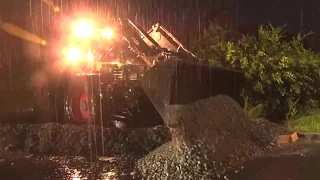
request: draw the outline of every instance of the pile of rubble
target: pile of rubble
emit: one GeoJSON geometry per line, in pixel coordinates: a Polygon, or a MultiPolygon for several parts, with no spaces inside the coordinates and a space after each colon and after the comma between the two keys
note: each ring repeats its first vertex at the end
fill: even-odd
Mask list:
{"type": "Polygon", "coordinates": [[[165,122],[170,128],[172,135],[172,142],[165,144],[138,161],[137,166],[138,170],[143,178],[156,179],[228,179],[227,174],[231,171],[238,171],[244,161],[252,156],[269,148],[275,143],[278,134],[287,133],[288,130],[278,125],[274,125],[265,120],[253,121],[248,120],[239,104],[227,96],[217,96],[201,100],[192,104],[184,105],[177,105],[170,107],[170,119],[165,122]]]}

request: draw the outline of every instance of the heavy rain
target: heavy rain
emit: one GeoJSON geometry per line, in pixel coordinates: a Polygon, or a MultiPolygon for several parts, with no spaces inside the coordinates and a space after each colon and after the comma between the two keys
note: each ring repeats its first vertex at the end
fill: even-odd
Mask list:
{"type": "Polygon", "coordinates": [[[319,2],[313,1],[308,2],[277,0],[273,2],[259,4],[254,1],[245,3],[239,0],[12,0],[0,0],[0,179],[69,179],[73,180],[96,179],[280,179],[316,179],[320,164],[315,162],[320,158],[319,152],[320,122],[318,116],[319,96],[320,59],[317,27],[319,2]]]}

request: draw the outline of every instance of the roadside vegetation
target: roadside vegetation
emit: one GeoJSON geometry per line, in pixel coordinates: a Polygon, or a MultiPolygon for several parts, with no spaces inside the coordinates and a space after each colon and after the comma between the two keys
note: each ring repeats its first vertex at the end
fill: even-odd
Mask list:
{"type": "Polygon", "coordinates": [[[320,132],[320,110],[318,109],[314,109],[316,110],[311,110],[308,112],[287,121],[286,122],[286,123],[290,130],[301,132],[320,132]]]}
{"type": "Polygon", "coordinates": [[[241,71],[245,74],[247,81],[242,95],[245,102],[244,110],[250,119],[265,118],[274,121],[280,121],[285,120],[289,128],[295,131],[320,131],[320,110],[318,110],[320,93],[320,54],[309,49],[304,46],[304,39],[308,36],[299,34],[294,37],[287,38],[285,27],[261,26],[256,33],[245,35],[241,35],[233,31],[223,29],[217,26],[211,25],[204,34],[202,38],[195,43],[194,51],[200,58],[209,60],[213,65],[236,69],[241,71]]]}

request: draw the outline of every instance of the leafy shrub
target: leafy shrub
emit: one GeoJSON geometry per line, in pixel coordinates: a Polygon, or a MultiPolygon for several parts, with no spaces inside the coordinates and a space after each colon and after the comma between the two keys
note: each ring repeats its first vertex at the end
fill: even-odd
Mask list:
{"type": "Polygon", "coordinates": [[[244,112],[249,119],[251,120],[255,120],[259,118],[264,117],[265,113],[264,105],[263,104],[259,104],[254,106],[253,107],[251,103],[250,105],[249,98],[247,97],[245,97],[244,104],[244,112]]]}
{"type": "Polygon", "coordinates": [[[236,36],[234,32],[230,30],[225,30],[218,26],[215,26],[211,24],[208,29],[201,38],[201,39],[193,43],[193,49],[197,56],[203,59],[209,60],[212,65],[219,66],[228,67],[229,63],[225,61],[226,54],[228,46],[228,42],[233,40],[237,37],[236,36]]]}
{"type": "Polygon", "coordinates": [[[319,83],[320,71],[319,54],[305,48],[302,43],[305,37],[299,34],[290,41],[284,41],[284,27],[275,28],[270,25],[260,27],[256,35],[249,35],[243,36],[230,42],[223,29],[211,26],[201,40],[195,47],[196,54],[201,58],[210,60],[212,64],[217,65],[234,68],[243,71],[248,81],[244,90],[243,96],[252,107],[263,104],[267,116],[273,118],[290,118],[295,115],[306,106],[309,101],[316,99],[316,95],[319,94],[319,83]]]}

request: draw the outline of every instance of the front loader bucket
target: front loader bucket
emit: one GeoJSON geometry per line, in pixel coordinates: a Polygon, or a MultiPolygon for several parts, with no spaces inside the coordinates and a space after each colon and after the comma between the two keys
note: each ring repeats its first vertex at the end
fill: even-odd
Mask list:
{"type": "Polygon", "coordinates": [[[172,60],[160,62],[154,66],[147,72],[145,74],[142,80],[142,87],[152,103],[155,107],[165,122],[168,122],[169,116],[168,109],[170,105],[178,105],[191,103],[201,99],[204,99],[211,96],[222,94],[229,96],[242,104],[241,96],[241,92],[245,79],[242,73],[227,69],[215,67],[194,61],[172,60]]]}

